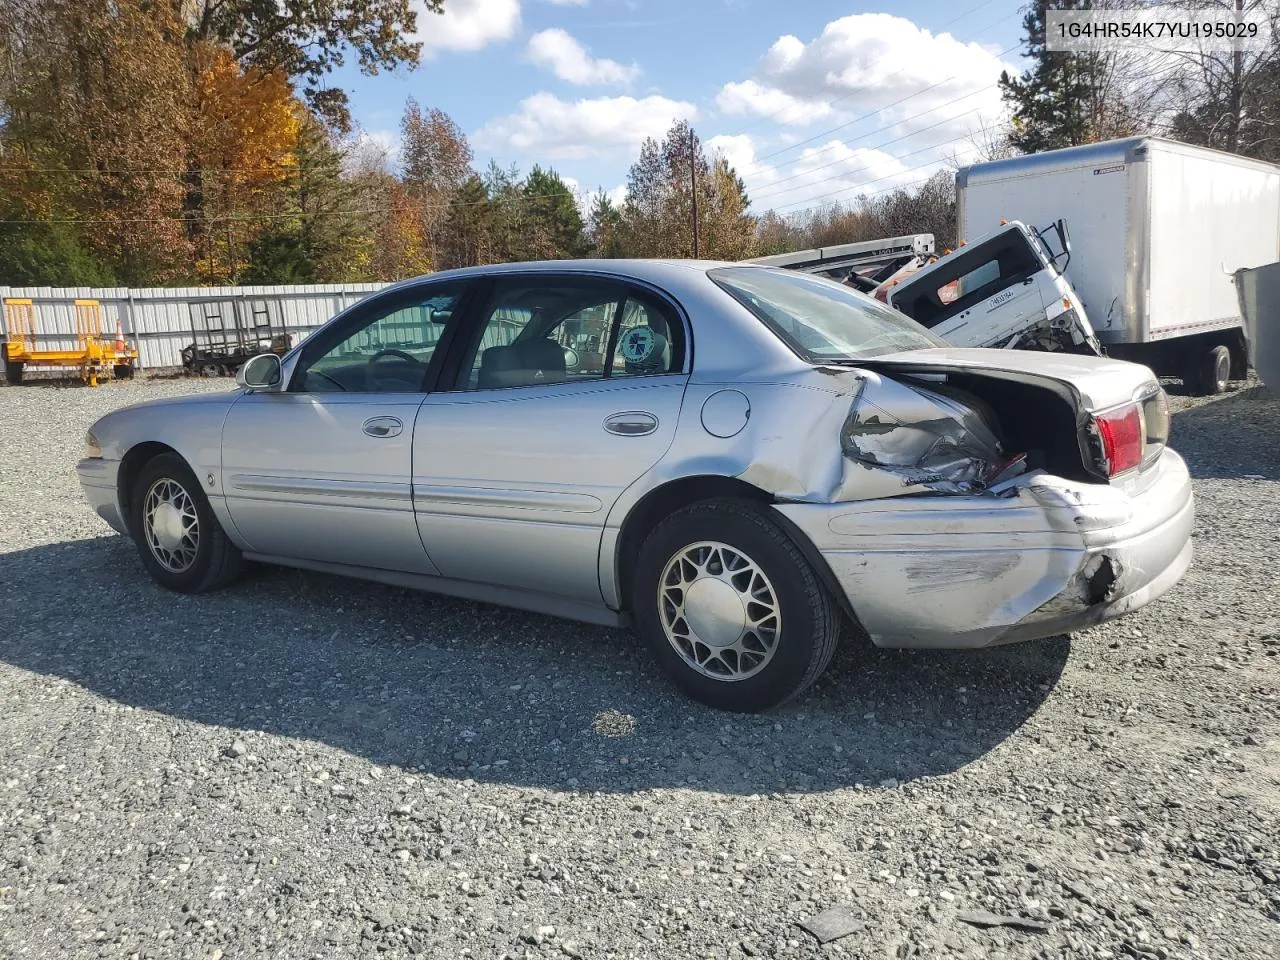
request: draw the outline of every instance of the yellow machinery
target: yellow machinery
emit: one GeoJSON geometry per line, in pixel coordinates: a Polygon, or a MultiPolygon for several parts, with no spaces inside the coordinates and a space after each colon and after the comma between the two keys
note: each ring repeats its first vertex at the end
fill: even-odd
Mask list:
{"type": "Polygon", "coordinates": [[[128,346],[118,322],[114,340],[105,332],[101,306],[98,300],[84,299],[74,301],[76,324],[76,345],[73,349],[45,350],[38,346],[33,302],[29,299],[14,298],[3,300],[8,338],[1,348],[7,382],[14,385],[22,383],[24,368],[29,365],[77,368],[82,382],[95,387],[108,370],[116,377],[131,377],[139,354],[128,346]]]}

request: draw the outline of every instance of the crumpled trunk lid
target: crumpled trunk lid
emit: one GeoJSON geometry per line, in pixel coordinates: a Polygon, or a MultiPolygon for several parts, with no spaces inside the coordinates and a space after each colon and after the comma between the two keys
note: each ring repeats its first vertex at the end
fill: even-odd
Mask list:
{"type": "Polygon", "coordinates": [[[1153,374],[1143,366],[1120,361],[1077,355],[1014,352],[988,349],[942,348],[907,352],[858,362],[851,372],[861,377],[861,384],[841,433],[841,447],[847,463],[839,498],[876,497],[918,493],[953,494],[996,492],[1027,471],[1040,471],[1082,482],[1113,483],[1098,424],[1100,415],[1107,420],[1134,406],[1138,397],[1160,392],[1153,374]]]}
{"type": "Polygon", "coordinates": [[[861,366],[890,375],[934,375],[952,373],[983,375],[1046,386],[1070,401],[1080,414],[1094,413],[1133,401],[1136,393],[1156,379],[1147,367],[1125,361],[1085,355],[956,347],[925,349],[887,355],[859,362],[861,366]]]}

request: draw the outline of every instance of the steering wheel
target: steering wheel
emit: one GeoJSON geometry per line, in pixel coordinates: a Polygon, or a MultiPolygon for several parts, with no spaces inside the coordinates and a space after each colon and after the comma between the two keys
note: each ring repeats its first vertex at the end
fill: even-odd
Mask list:
{"type": "Polygon", "coordinates": [[[341,392],[346,392],[347,388],[340,382],[331,376],[319,370],[311,369],[305,372],[307,377],[316,376],[328,381],[337,387],[341,392]]]}
{"type": "Polygon", "coordinates": [[[417,358],[404,351],[392,348],[389,348],[380,350],[369,358],[367,362],[370,366],[384,357],[391,356],[399,358],[421,366],[421,361],[417,358]]]}
{"type": "MultiPolygon", "coordinates": [[[[417,367],[424,366],[421,360],[404,351],[392,348],[386,348],[378,351],[370,357],[365,366],[367,390],[378,392],[383,392],[394,388],[386,381],[380,381],[375,372],[375,368],[379,360],[385,357],[392,357],[406,361],[417,367]]],[[[393,372],[391,383],[403,383],[407,385],[405,389],[417,389],[417,385],[413,385],[411,381],[400,380],[393,372]]]]}

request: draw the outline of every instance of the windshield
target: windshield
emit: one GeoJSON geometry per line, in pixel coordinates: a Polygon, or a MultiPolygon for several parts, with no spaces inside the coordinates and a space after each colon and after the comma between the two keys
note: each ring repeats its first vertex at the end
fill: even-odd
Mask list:
{"type": "Polygon", "coordinates": [[[841,284],[795,271],[758,267],[723,267],[709,271],[710,278],[764,322],[770,329],[802,357],[815,362],[869,358],[906,350],[946,346],[946,342],[936,337],[907,316],[841,284]]]}

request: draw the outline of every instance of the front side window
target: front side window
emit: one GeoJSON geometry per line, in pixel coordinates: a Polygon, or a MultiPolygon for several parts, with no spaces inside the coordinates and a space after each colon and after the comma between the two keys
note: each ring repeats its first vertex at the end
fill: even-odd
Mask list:
{"type": "Polygon", "coordinates": [[[445,331],[456,312],[465,286],[460,283],[399,292],[371,303],[350,328],[345,328],[304,351],[293,381],[295,391],[305,392],[402,393],[424,390],[427,370],[445,331]]]}
{"type": "Polygon", "coordinates": [[[683,330],[673,309],[658,298],[630,289],[616,280],[580,278],[500,277],[481,315],[481,326],[461,375],[460,389],[479,390],[680,372],[683,361],[683,330]]]}
{"type": "Polygon", "coordinates": [[[722,267],[709,271],[709,278],[755,315],[802,357],[815,362],[864,359],[906,350],[946,345],[905,315],[839,283],[788,270],[758,267],[722,267]]]}

